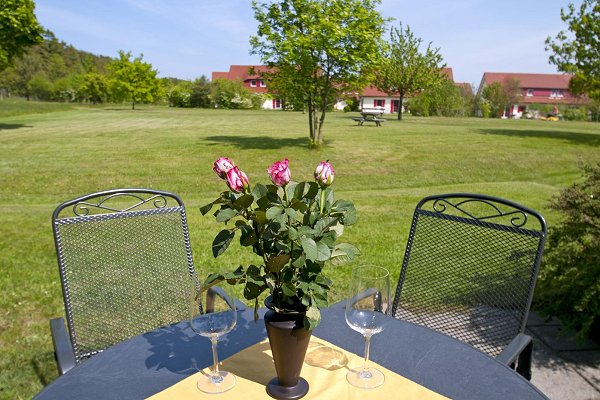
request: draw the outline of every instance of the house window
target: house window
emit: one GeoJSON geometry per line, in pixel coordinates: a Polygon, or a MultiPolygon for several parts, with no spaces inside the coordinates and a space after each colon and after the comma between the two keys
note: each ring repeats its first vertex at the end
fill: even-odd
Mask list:
{"type": "Polygon", "coordinates": [[[551,92],[550,97],[553,98],[562,98],[564,95],[563,90],[556,89],[552,89],[551,92]]]}
{"type": "Polygon", "coordinates": [[[526,97],[527,95],[527,97],[531,97],[535,94],[534,93],[533,89],[527,89],[526,97]]]}
{"type": "Polygon", "coordinates": [[[260,87],[264,88],[265,86],[266,88],[266,84],[265,81],[261,79],[259,82],[260,87]]]}
{"type": "Polygon", "coordinates": [[[251,80],[250,82],[250,86],[253,87],[257,87],[257,81],[255,80],[251,80]]]}
{"type": "Polygon", "coordinates": [[[279,99],[273,99],[272,101],[273,109],[281,109],[281,100],[279,99]]]}
{"type": "Polygon", "coordinates": [[[374,102],[374,107],[380,107],[384,108],[385,106],[385,100],[383,99],[375,99],[374,102]]]}

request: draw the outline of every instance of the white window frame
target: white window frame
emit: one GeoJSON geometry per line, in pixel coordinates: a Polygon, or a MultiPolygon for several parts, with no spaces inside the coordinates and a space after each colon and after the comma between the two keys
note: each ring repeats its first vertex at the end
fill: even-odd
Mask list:
{"type": "Polygon", "coordinates": [[[259,85],[261,88],[265,88],[266,86],[266,85],[265,81],[261,79],[260,81],[259,79],[259,85]]]}
{"type": "Polygon", "coordinates": [[[250,83],[250,87],[257,87],[257,81],[255,80],[251,80],[250,83]]]}

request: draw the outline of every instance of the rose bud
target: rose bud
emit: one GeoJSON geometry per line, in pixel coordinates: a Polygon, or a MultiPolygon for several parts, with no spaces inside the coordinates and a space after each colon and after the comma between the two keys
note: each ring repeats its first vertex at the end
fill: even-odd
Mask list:
{"type": "Polygon", "coordinates": [[[249,182],[247,177],[245,173],[238,168],[239,167],[234,166],[226,172],[226,178],[228,186],[233,191],[238,193],[245,192],[249,190],[249,182]]]}
{"type": "Polygon", "coordinates": [[[321,187],[326,187],[332,184],[334,177],[334,170],[332,165],[327,161],[326,162],[322,162],[316,167],[314,175],[317,182],[321,187]]]}
{"type": "Polygon", "coordinates": [[[288,167],[289,162],[288,159],[276,162],[267,169],[273,183],[277,186],[282,187],[286,185],[290,181],[291,177],[291,173],[288,167]]]}
{"type": "Polygon", "coordinates": [[[220,157],[214,162],[213,169],[216,174],[222,179],[226,179],[226,175],[229,170],[234,167],[233,161],[226,157],[220,157]]]}

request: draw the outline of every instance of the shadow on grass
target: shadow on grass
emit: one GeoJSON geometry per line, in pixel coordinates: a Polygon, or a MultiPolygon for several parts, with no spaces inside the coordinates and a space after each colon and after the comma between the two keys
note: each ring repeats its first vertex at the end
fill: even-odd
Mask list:
{"type": "Polygon", "coordinates": [[[2,130],[17,129],[26,127],[30,127],[32,126],[21,124],[6,124],[0,123],[0,131],[2,130]]]}
{"type": "Polygon", "coordinates": [[[596,135],[587,133],[573,132],[549,130],[530,130],[508,129],[481,129],[479,130],[482,134],[497,135],[501,135],[532,138],[543,138],[565,140],[569,141],[575,144],[580,144],[596,146],[600,146],[600,134],[596,135]]]}
{"type": "Polygon", "coordinates": [[[208,145],[228,144],[233,145],[241,149],[278,149],[286,147],[308,147],[308,140],[306,137],[292,138],[277,138],[266,136],[235,136],[223,135],[221,136],[211,136],[206,138],[205,141],[212,142],[208,145]]]}

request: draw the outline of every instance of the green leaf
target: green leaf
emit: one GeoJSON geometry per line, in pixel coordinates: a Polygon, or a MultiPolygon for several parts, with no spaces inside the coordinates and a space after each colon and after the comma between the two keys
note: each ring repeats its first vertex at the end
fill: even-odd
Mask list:
{"type": "Polygon", "coordinates": [[[310,237],[314,237],[314,236],[317,232],[313,229],[308,226],[300,226],[298,230],[298,235],[303,236],[310,237]]]}
{"type": "Polygon", "coordinates": [[[300,242],[305,254],[307,259],[311,261],[315,261],[316,260],[318,256],[318,252],[317,245],[313,239],[303,236],[300,238],[300,242]]]}
{"type": "Polygon", "coordinates": [[[294,199],[293,199],[291,204],[290,207],[297,211],[302,212],[306,211],[308,209],[308,205],[305,203],[301,201],[294,199]]]}
{"type": "Polygon", "coordinates": [[[316,199],[315,198],[319,191],[319,185],[315,182],[307,182],[308,188],[308,189],[304,195],[303,198],[310,200],[316,199]]]}
{"type": "Polygon", "coordinates": [[[222,254],[228,247],[233,239],[235,235],[235,230],[230,230],[224,229],[218,233],[214,240],[212,244],[212,251],[215,258],[222,254]]]}
{"type": "Polygon", "coordinates": [[[285,208],[284,212],[293,220],[297,219],[296,218],[296,210],[295,210],[292,208],[285,208]]]}
{"type": "Polygon", "coordinates": [[[291,297],[296,295],[296,288],[294,284],[290,282],[285,282],[282,286],[282,291],[285,296],[291,297]]]}
{"type": "Polygon", "coordinates": [[[241,225],[240,227],[241,231],[240,244],[243,246],[250,246],[256,243],[257,242],[257,238],[256,234],[254,230],[251,226],[247,225],[241,225]]]}
{"type": "Polygon", "coordinates": [[[252,190],[252,193],[253,197],[257,199],[262,198],[267,195],[268,191],[265,185],[258,183],[257,183],[252,190]]]}
{"type": "Polygon", "coordinates": [[[257,298],[263,291],[267,288],[266,285],[258,285],[253,282],[247,282],[244,288],[243,294],[245,299],[250,300],[257,298]]]}
{"type": "Polygon", "coordinates": [[[355,209],[354,205],[351,201],[345,200],[338,200],[333,204],[332,208],[333,210],[338,211],[354,210],[355,209]]]}
{"type": "Polygon", "coordinates": [[[288,238],[293,241],[299,238],[298,232],[294,227],[290,226],[288,229],[288,238]]]}
{"type": "Polygon", "coordinates": [[[245,194],[240,197],[233,203],[233,207],[237,210],[242,210],[247,208],[251,206],[254,200],[254,197],[250,194],[245,194]]]}
{"type": "Polygon", "coordinates": [[[356,258],[360,253],[359,249],[352,245],[347,243],[341,243],[336,245],[332,252],[330,261],[333,265],[338,266],[346,263],[356,258]]]}
{"type": "Polygon", "coordinates": [[[266,211],[266,218],[270,220],[272,220],[276,218],[282,214],[283,212],[283,207],[279,206],[275,206],[270,208],[266,211]]]}
{"type": "Polygon", "coordinates": [[[306,330],[313,330],[320,322],[321,317],[320,312],[320,310],[316,307],[312,307],[312,306],[308,308],[306,312],[304,321],[306,330]]]}
{"type": "Polygon", "coordinates": [[[345,225],[352,225],[356,223],[358,219],[357,215],[356,210],[350,210],[346,211],[341,222],[345,225]]]}
{"type": "Polygon", "coordinates": [[[265,211],[260,210],[256,210],[254,213],[256,222],[257,222],[262,225],[267,223],[268,221],[265,211]]]}
{"type": "Polygon", "coordinates": [[[306,261],[306,257],[304,253],[303,253],[293,261],[292,264],[294,267],[299,268],[303,266],[304,265],[306,261]]]}
{"type": "Polygon", "coordinates": [[[219,222],[226,222],[238,215],[238,211],[234,209],[228,208],[223,208],[218,211],[216,215],[216,221],[219,222]]]}
{"type": "Polygon", "coordinates": [[[216,201],[214,201],[212,202],[201,207],[200,206],[200,211],[203,216],[207,214],[213,207],[216,203],[216,201]]]}
{"type": "Polygon", "coordinates": [[[331,255],[331,251],[327,245],[319,241],[319,242],[316,243],[317,249],[317,255],[315,261],[328,261],[331,255]]]}

